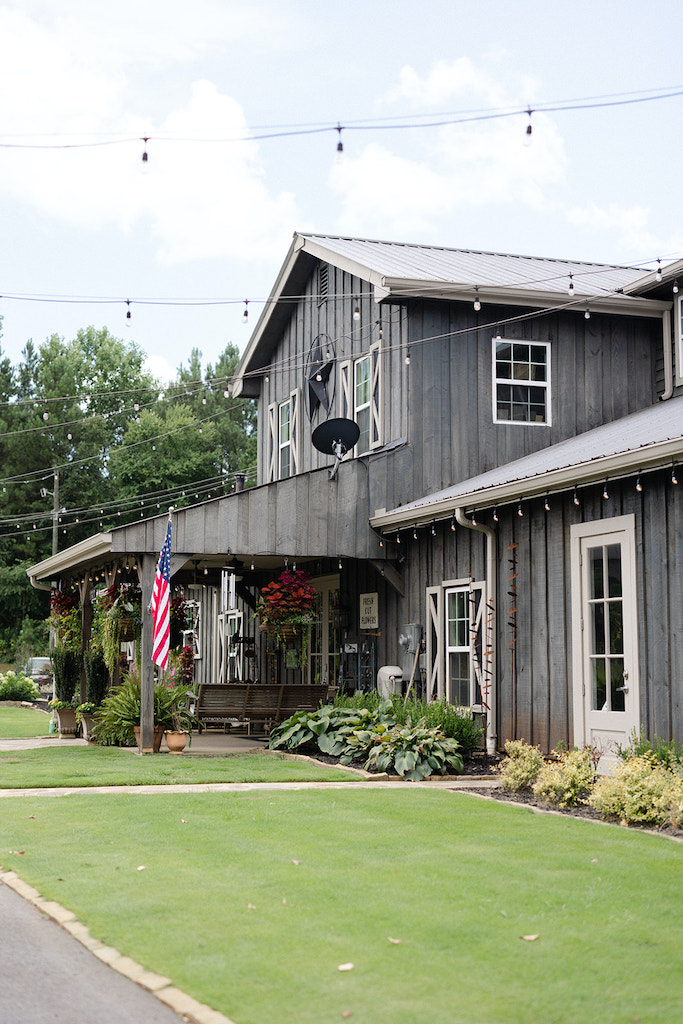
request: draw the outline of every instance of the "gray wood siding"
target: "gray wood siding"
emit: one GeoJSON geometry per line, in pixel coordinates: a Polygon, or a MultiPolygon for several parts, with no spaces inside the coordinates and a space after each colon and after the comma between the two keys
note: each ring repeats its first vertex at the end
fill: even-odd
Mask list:
{"type": "MultiPolygon", "coordinates": [[[[574,505],[572,493],[550,496],[550,510],[546,512],[542,498],[523,503],[524,516],[518,516],[516,505],[498,509],[499,522],[495,525],[490,512],[477,519],[497,528],[497,604],[498,744],[502,747],[506,738],[523,738],[549,752],[560,742],[573,743],[570,545],[570,525],[634,513],[636,522],[636,559],[641,723],[647,737],[683,742],[683,483],[672,485],[670,470],[642,476],[643,492],[636,491],[635,478],[608,482],[609,499],[602,498],[602,485],[581,489],[579,506],[574,505]]],[[[401,546],[391,545],[391,553],[405,558],[406,595],[403,600],[390,590],[387,594],[385,654],[387,663],[402,663],[397,640],[400,626],[407,622],[425,622],[425,587],[472,574],[474,581],[485,578],[485,550],[482,535],[459,527],[454,532],[444,523],[436,525],[436,538],[429,528],[420,530],[416,542],[411,531],[403,531],[401,546]]]]}

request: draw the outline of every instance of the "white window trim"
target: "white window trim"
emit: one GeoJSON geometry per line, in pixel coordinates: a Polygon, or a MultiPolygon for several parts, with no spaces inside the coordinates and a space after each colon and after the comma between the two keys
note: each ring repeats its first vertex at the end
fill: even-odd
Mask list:
{"type": "Polygon", "coordinates": [[[340,383],[339,413],[342,418],[356,419],[355,392],[355,367],[363,359],[369,359],[370,403],[369,446],[362,452],[357,445],[353,452],[354,457],[382,446],[383,400],[381,347],[379,343],[371,345],[369,351],[352,359],[341,362],[339,367],[340,383]]]}
{"type": "MultiPolygon", "coordinates": [[[[475,693],[477,684],[484,695],[488,690],[486,681],[483,677],[485,662],[488,656],[490,640],[486,632],[487,585],[485,581],[476,582],[468,577],[459,579],[444,581],[439,585],[427,588],[426,597],[426,642],[427,690],[428,700],[434,692],[438,700],[446,700],[447,662],[448,651],[447,636],[447,604],[448,594],[453,591],[468,592],[470,599],[470,698],[475,693]],[[481,664],[477,662],[475,651],[477,634],[481,637],[481,664]],[[478,599],[474,597],[476,591],[478,599]]],[[[485,710],[481,703],[468,705],[473,713],[480,713],[485,710]]]]}
{"type": "Polygon", "coordinates": [[[290,435],[288,443],[290,452],[290,476],[296,475],[300,472],[301,462],[300,426],[301,420],[301,389],[297,388],[292,391],[289,397],[282,402],[271,403],[268,407],[268,441],[267,464],[267,482],[273,482],[280,479],[280,453],[283,446],[280,442],[280,409],[286,404],[290,404],[290,435]]]}
{"type": "Polygon", "coordinates": [[[678,387],[683,384],[683,294],[679,293],[676,298],[674,319],[675,325],[675,383],[678,387]]]}
{"type": "Polygon", "coordinates": [[[498,424],[508,426],[539,427],[543,428],[552,426],[552,399],[551,376],[551,342],[525,339],[515,339],[504,337],[493,337],[492,342],[492,412],[494,424],[498,424]],[[512,381],[507,378],[498,378],[496,374],[496,343],[514,344],[544,347],[547,352],[547,370],[546,381],[512,381]],[[497,413],[497,384],[516,384],[528,387],[540,387],[546,390],[546,420],[541,423],[529,420],[499,419],[497,413]]]}

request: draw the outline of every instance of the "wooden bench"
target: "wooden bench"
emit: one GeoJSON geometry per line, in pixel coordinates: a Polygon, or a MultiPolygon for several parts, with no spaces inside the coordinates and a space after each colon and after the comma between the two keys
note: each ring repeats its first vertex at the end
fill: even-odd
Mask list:
{"type": "Polygon", "coordinates": [[[194,713],[201,731],[202,725],[246,725],[250,733],[253,722],[262,722],[266,731],[288,718],[297,711],[315,711],[322,702],[332,699],[335,690],[324,684],[266,684],[246,682],[222,684],[200,684],[194,713]]]}

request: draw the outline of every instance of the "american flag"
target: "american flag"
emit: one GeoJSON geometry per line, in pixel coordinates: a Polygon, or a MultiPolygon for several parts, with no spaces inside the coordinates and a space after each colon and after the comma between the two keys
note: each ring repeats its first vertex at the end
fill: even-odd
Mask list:
{"type": "Polygon", "coordinates": [[[170,559],[172,536],[172,522],[170,517],[165,540],[161,550],[155,577],[150,607],[152,615],[153,634],[152,653],[152,661],[163,670],[167,669],[169,657],[170,635],[170,559]]]}

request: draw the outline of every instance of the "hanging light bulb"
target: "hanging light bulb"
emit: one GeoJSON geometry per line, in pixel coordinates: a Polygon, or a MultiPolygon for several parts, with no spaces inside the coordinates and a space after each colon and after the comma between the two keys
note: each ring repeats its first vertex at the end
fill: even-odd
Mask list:
{"type": "Polygon", "coordinates": [[[413,534],[413,540],[417,541],[418,540],[418,536],[417,529],[418,528],[414,527],[413,534]]]}
{"type": "Polygon", "coordinates": [[[410,365],[411,359],[410,352],[408,348],[406,348],[405,363],[406,367],[410,365]]]}
{"type": "Polygon", "coordinates": [[[662,277],[661,260],[657,258],[657,267],[655,277],[657,282],[659,283],[662,281],[662,277]]]}
{"type": "Polygon", "coordinates": [[[676,485],[678,482],[676,474],[676,470],[675,463],[672,467],[671,482],[676,485]]]}
{"type": "Polygon", "coordinates": [[[378,336],[380,341],[383,340],[383,328],[381,319],[376,321],[378,328],[378,336]]]}
{"type": "Polygon", "coordinates": [[[435,524],[436,523],[432,522],[431,529],[431,533],[432,537],[436,537],[436,531],[435,524]]]}
{"type": "Polygon", "coordinates": [[[149,140],[149,137],[141,137],[144,144],[144,148],[141,160],[144,165],[148,164],[147,144],[149,140]]]}
{"type": "Polygon", "coordinates": [[[472,525],[477,525],[476,514],[477,513],[473,509],[471,520],[472,525]]]}
{"type": "Polygon", "coordinates": [[[517,513],[519,517],[523,517],[524,514],[522,506],[522,501],[520,498],[517,513]]]}
{"type": "Polygon", "coordinates": [[[569,274],[568,295],[573,298],[574,292],[573,273],[571,271],[569,274]]]}
{"type": "Polygon", "coordinates": [[[204,571],[204,575],[207,576],[208,574],[208,568],[205,564],[204,571]]]}
{"type": "Polygon", "coordinates": [[[400,544],[401,542],[400,533],[398,530],[396,533],[396,544],[400,544]]]}
{"type": "Polygon", "coordinates": [[[49,414],[47,410],[43,412],[43,417],[44,421],[47,421],[49,417],[49,414]]]}
{"type": "Polygon", "coordinates": [[[242,321],[243,325],[248,323],[248,300],[245,300],[245,306],[243,314],[242,321]]]}
{"type": "Polygon", "coordinates": [[[578,506],[580,502],[579,503],[579,498],[576,486],[574,489],[573,501],[575,506],[578,506]]]}
{"type": "Polygon", "coordinates": [[[384,542],[383,537],[380,537],[379,540],[379,547],[382,548],[384,547],[384,542]]]}
{"type": "Polygon", "coordinates": [[[603,491],[602,495],[603,499],[608,500],[609,497],[607,484],[607,480],[605,480],[603,491]]]}
{"type": "Polygon", "coordinates": [[[531,117],[533,112],[530,107],[527,111],[528,117],[529,118],[528,123],[526,127],[525,134],[524,142],[528,147],[531,143],[532,133],[532,128],[531,117]]]}
{"type": "Polygon", "coordinates": [[[341,134],[343,129],[339,122],[336,129],[338,133],[338,141],[336,149],[338,154],[341,154],[343,151],[343,145],[342,138],[341,134]]]}
{"type": "Polygon", "coordinates": [[[588,320],[591,318],[591,314],[587,304],[584,314],[585,319],[588,320]]]}
{"type": "Polygon", "coordinates": [[[678,280],[676,278],[673,283],[673,294],[676,295],[678,294],[679,290],[678,280]]]}
{"type": "Polygon", "coordinates": [[[544,502],[544,508],[546,512],[551,510],[550,509],[550,505],[548,496],[546,495],[544,502]]]}
{"type": "Polygon", "coordinates": [[[338,561],[338,567],[340,571],[342,568],[342,559],[340,555],[338,561]]]}
{"type": "Polygon", "coordinates": [[[474,310],[478,313],[481,309],[481,302],[479,298],[478,291],[478,287],[475,286],[475,297],[473,305],[474,310]]]}
{"type": "Polygon", "coordinates": [[[251,561],[250,567],[251,571],[254,571],[255,565],[254,560],[254,556],[252,556],[251,561]]]}
{"type": "Polygon", "coordinates": [[[126,326],[130,326],[130,324],[132,317],[130,307],[130,300],[126,300],[127,307],[126,318],[126,326]]]}
{"type": "Polygon", "coordinates": [[[359,305],[359,301],[357,297],[355,297],[354,300],[353,318],[355,321],[359,321],[361,317],[360,307],[359,305]]]}
{"type": "Polygon", "coordinates": [[[456,522],[455,515],[454,513],[451,519],[450,527],[452,532],[455,532],[456,528],[456,522]]]}
{"type": "Polygon", "coordinates": [[[494,506],[493,513],[493,518],[494,522],[498,522],[500,520],[499,519],[496,506],[495,508],[494,506]]]}
{"type": "Polygon", "coordinates": [[[636,483],[636,491],[638,492],[642,492],[642,486],[641,479],[640,475],[638,475],[636,483]]]}

